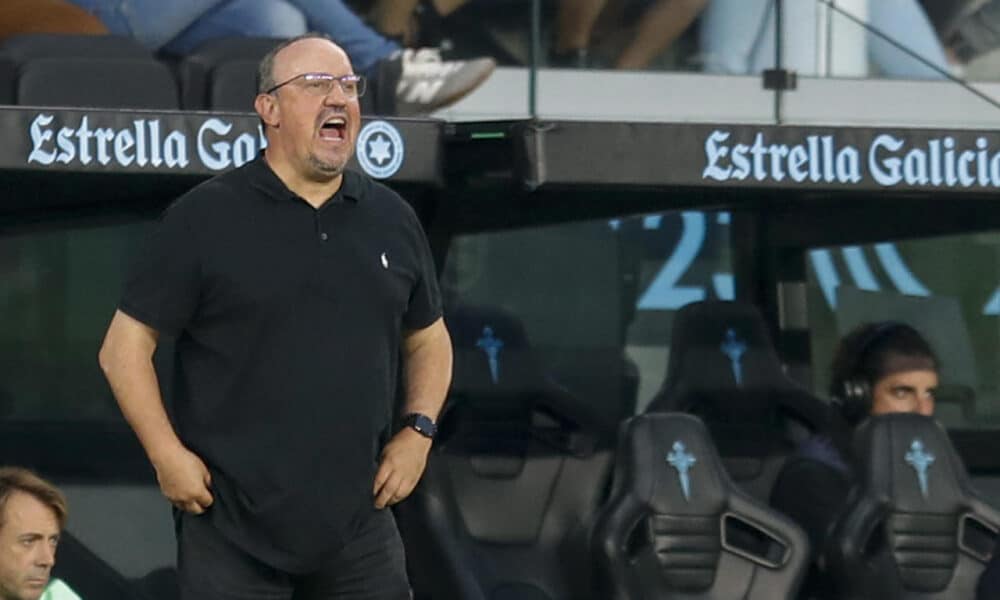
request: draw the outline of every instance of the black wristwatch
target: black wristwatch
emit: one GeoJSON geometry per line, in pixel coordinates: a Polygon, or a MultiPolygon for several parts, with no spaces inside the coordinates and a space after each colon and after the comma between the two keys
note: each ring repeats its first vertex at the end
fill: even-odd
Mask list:
{"type": "Polygon", "coordinates": [[[437,426],[431,418],[421,413],[411,413],[403,417],[402,421],[403,425],[411,428],[427,438],[432,439],[435,435],[437,430],[437,426]]]}

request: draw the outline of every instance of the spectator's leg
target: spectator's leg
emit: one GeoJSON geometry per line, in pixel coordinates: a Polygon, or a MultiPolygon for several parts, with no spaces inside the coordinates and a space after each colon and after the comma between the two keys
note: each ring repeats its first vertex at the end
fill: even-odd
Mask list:
{"type": "Polygon", "coordinates": [[[380,33],[395,39],[404,41],[408,45],[413,36],[412,25],[414,13],[420,0],[376,0],[372,13],[377,28],[380,33]]]}
{"type": "Polygon", "coordinates": [[[556,54],[567,54],[575,51],[587,49],[590,44],[591,36],[595,24],[606,3],[606,0],[561,0],[557,17],[556,54]]]}
{"type": "Polygon", "coordinates": [[[704,8],[708,0],[660,0],[656,4],[647,9],[640,20],[635,36],[616,61],[616,69],[644,69],[682,34],[704,8]]]}
{"type": "Polygon", "coordinates": [[[380,60],[385,59],[401,48],[399,45],[381,36],[367,25],[340,0],[288,0],[305,14],[310,28],[327,34],[346,51],[356,72],[367,72],[380,60]]]}
{"type": "MultiPolygon", "coordinates": [[[[792,0],[786,0],[783,4],[783,42],[782,65],[784,69],[792,70],[803,76],[816,76],[818,63],[817,30],[817,5],[813,2],[804,2],[792,0]]],[[[775,66],[774,38],[772,33],[766,44],[767,48],[757,55],[753,63],[755,67],[754,74],[775,66]]],[[[774,16],[771,10],[771,32],[774,31],[774,16]]]]}
{"type": "Polygon", "coordinates": [[[154,2],[139,0],[71,0],[72,3],[86,10],[97,17],[107,26],[111,33],[132,37],[151,50],[157,50],[203,16],[220,2],[216,0],[186,0],[182,2],[154,2]]]}
{"type": "Polygon", "coordinates": [[[445,17],[449,15],[464,5],[467,4],[468,0],[432,0],[435,9],[438,14],[445,17]]]}
{"type": "MultiPolygon", "coordinates": [[[[947,59],[941,43],[923,9],[917,0],[876,0],[869,3],[871,25],[944,71],[949,71],[947,59]]],[[[869,34],[869,46],[872,60],[884,75],[895,78],[910,79],[939,79],[943,76],[921,62],[903,52],[877,36],[869,34]]]]}
{"type": "Polygon", "coordinates": [[[203,43],[216,38],[239,36],[289,38],[306,32],[306,21],[302,13],[289,3],[283,0],[228,0],[210,11],[163,47],[168,52],[181,55],[189,52],[203,43]]]}
{"type": "Polygon", "coordinates": [[[402,43],[404,46],[413,47],[419,45],[421,37],[429,34],[421,28],[421,21],[439,20],[450,15],[459,8],[467,3],[467,0],[436,0],[425,2],[420,8],[421,0],[376,0],[371,14],[378,32],[402,43]],[[421,11],[422,18],[418,16],[418,10],[421,11]]]}
{"type": "Polygon", "coordinates": [[[774,36],[773,12],[770,8],[771,0],[710,0],[702,20],[701,43],[705,71],[710,73],[725,74],[749,74],[752,70],[751,58],[758,53],[760,47],[774,36]]]}
{"type": "MultiPolygon", "coordinates": [[[[702,46],[706,72],[725,74],[757,74],[775,65],[775,20],[772,0],[710,0],[702,21],[702,46]]],[[[784,38],[783,67],[796,71],[801,75],[813,75],[816,71],[816,6],[811,2],[784,2],[784,38]]]]}

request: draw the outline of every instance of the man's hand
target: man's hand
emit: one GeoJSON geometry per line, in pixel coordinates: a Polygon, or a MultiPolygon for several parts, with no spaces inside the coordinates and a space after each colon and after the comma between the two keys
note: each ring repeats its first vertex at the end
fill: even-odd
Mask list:
{"type": "Polygon", "coordinates": [[[375,508],[380,509],[398,503],[410,495],[421,477],[426,466],[427,458],[432,441],[407,426],[393,437],[383,450],[379,467],[375,477],[373,491],[375,508]]]}
{"type": "Polygon", "coordinates": [[[211,506],[214,500],[210,492],[211,476],[205,464],[198,456],[182,446],[178,446],[169,452],[157,457],[152,461],[162,493],[166,496],[175,507],[193,514],[201,514],[211,506]]]}

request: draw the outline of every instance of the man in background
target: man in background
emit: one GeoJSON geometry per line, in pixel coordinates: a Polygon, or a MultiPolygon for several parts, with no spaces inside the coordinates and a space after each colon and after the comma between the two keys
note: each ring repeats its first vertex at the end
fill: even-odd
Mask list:
{"type": "Polygon", "coordinates": [[[26,469],[15,467],[0,467],[0,600],[79,600],[78,596],[59,580],[50,580],[58,543],[67,517],[67,503],[62,493],[51,484],[26,469]]]}

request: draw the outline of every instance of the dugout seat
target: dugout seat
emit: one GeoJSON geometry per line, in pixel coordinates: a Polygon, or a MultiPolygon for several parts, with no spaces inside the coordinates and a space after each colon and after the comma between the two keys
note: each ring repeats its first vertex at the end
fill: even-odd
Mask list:
{"type": "Polygon", "coordinates": [[[9,37],[0,44],[0,63],[6,63],[14,75],[11,92],[13,104],[29,106],[162,109],[178,109],[177,88],[170,70],[137,42],[127,37],[59,34],[24,34],[9,37]]]}
{"type": "Polygon", "coordinates": [[[985,502],[971,486],[964,466],[943,428],[931,418],[915,414],[890,414],[871,418],[860,426],[852,444],[860,467],[857,487],[830,537],[826,560],[832,580],[842,585],[841,596],[847,600],[875,598],[882,600],[934,600],[974,598],[978,579],[993,551],[1000,525],[1000,512],[985,502]]]}
{"type": "Polygon", "coordinates": [[[172,577],[173,586],[160,586],[156,588],[147,585],[145,580],[131,580],[123,576],[110,565],[99,557],[69,531],[63,531],[60,537],[57,559],[52,571],[53,578],[59,578],[65,582],[84,599],[99,598],[103,600],[172,600],[176,598],[176,576],[172,577]]]}
{"type": "Polygon", "coordinates": [[[731,477],[755,497],[766,501],[784,461],[809,434],[829,427],[832,411],[828,404],[810,393],[786,375],[768,334],[762,317],[754,306],[736,302],[706,301],[689,304],[680,310],[675,318],[666,378],[660,390],[646,412],[685,412],[697,415],[706,425],[731,477]]]}
{"type": "Polygon", "coordinates": [[[257,65],[270,49],[280,43],[280,39],[247,37],[230,37],[208,41],[187,55],[179,58],[177,69],[181,90],[181,105],[185,110],[252,111],[256,90],[257,65]]]}
{"type": "Polygon", "coordinates": [[[809,553],[807,535],[787,518],[746,494],[729,479],[705,427],[696,416],[678,413],[637,415],[623,424],[615,462],[613,487],[608,502],[596,518],[591,542],[596,576],[594,597],[602,600],[713,599],[777,600],[794,598],[805,574],[809,553]]]}
{"type": "Polygon", "coordinates": [[[416,598],[461,598],[465,600],[577,600],[590,596],[588,553],[586,549],[587,524],[605,494],[611,463],[611,444],[568,394],[541,374],[519,320],[501,310],[479,307],[459,307],[444,315],[455,346],[454,382],[425,474],[415,493],[396,509],[405,544],[416,598]]]}

